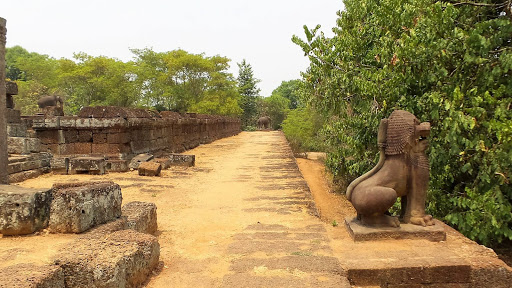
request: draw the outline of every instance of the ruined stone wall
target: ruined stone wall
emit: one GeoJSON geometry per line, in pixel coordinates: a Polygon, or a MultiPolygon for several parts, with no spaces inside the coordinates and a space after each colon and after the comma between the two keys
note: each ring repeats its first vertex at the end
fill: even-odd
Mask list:
{"type": "Polygon", "coordinates": [[[240,120],[236,118],[188,113],[182,114],[167,111],[160,114],[150,110],[116,107],[96,106],[98,107],[86,107],[80,111],[78,116],[34,117],[24,117],[30,123],[41,143],[41,152],[50,152],[54,155],[96,155],[129,157],[136,154],[143,153],[180,152],[193,148],[203,143],[209,143],[218,139],[238,134],[240,130],[240,120]]]}

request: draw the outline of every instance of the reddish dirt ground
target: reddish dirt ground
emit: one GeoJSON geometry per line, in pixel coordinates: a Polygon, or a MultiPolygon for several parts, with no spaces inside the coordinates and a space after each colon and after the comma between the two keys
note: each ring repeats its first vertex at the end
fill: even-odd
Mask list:
{"type": "MultiPolygon", "coordinates": [[[[122,186],[123,202],[137,201],[155,202],[158,208],[158,236],[161,247],[161,269],[147,282],[147,287],[351,287],[346,277],[347,269],[375,261],[389,266],[400,265],[408,261],[425,264],[460,259],[471,262],[479,257],[498,261],[493,251],[468,240],[447,226],[448,240],[438,243],[421,240],[391,240],[362,243],[353,243],[344,226],[344,217],[356,215],[354,209],[343,196],[332,193],[321,160],[294,159],[282,132],[242,132],[244,133],[200,146],[185,153],[196,155],[196,166],[188,168],[175,167],[163,171],[161,177],[141,177],[136,171],[103,175],[46,175],[20,183],[23,187],[49,187],[56,182],[110,179],[122,186]],[[318,209],[320,217],[314,216],[318,209]]],[[[0,240],[0,267],[18,263],[50,263],[58,248],[75,239],[76,235],[56,235],[43,232],[37,235],[22,237],[5,237],[0,240]]]]}

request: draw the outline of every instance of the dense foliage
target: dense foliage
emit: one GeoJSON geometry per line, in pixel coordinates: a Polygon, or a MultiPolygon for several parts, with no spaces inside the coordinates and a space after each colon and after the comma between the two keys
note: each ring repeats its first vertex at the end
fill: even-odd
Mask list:
{"type": "Polygon", "coordinates": [[[345,0],[345,11],[340,12],[334,37],[329,38],[318,32],[319,26],[312,29],[305,27],[306,40],[294,36],[293,41],[301,47],[311,60],[310,66],[303,76],[308,96],[305,100],[328,120],[323,130],[331,153],[327,164],[339,180],[346,184],[372,167],[377,161],[376,135],[379,120],[388,116],[393,109],[403,109],[412,112],[423,121],[430,121],[432,126],[430,156],[431,170],[428,211],[443,219],[469,237],[485,244],[493,244],[512,238],[512,85],[512,23],[511,2],[483,0],[477,3],[471,1],[395,0],[345,0]]]}
{"type": "Polygon", "coordinates": [[[95,57],[82,53],[75,54],[73,59],[56,59],[36,53],[30,53],[21,47],[15,46],[6,50],[7,77],[18,82],[20,95],[15,97],[17,108],[27,115],[37,111],[36,100],[45,94],[58,94],[64,96],[66,113],[75,113],[85,106],[97,105],[134,106],[176,111],[226,115],[240,115],[239,96],[234,76],[227,72],[230,59],[219,56],[208,57],[203,54],[192,54],[182,50],[163,52],[156,52],[150,49],[133,49],[134,61],[123,62],[117,59],[101,56],[95,57]]]}
{"type": "Polygon", "coordinates": [[[321,116],[317,112],[310,108],[302,107],[289,111],[287,118],[283,121],[282,126],[283,131],[294,152],[299,152],[324,151],[325,148],[323,140],[319,132],[324,122],[321,116]]]}

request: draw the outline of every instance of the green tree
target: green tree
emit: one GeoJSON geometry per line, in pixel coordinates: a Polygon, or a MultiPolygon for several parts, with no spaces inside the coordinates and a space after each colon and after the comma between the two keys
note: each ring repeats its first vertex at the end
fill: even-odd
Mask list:
{"type": "Polygon", "coordinates": [[[327,165],[342,182],[347,183],[371,168],[377,161],[376,135],[379,119],[388,116],[393,109],[406,109],[432,125],[430,156],[431,176],[428,210],[458,229],[467,236],[484,244],[494,244],[512,238],[512,140],[512,76],[512,17],[509,1],[451,2],[424,0],[392,0],[388,1],[366,0],[361,1],[345,0],[345,11],[340,11],[334,38],[328,38],[318,32],[319,26],[312,29],[305,27],[306,39],[293,36],[293,41],[301,47],[310,60],[310,66],[303,76],[308,97],[305,101],[329,119],[324,129],[331,152],[327,165]]]}
{"type": "Polygon", "coordinates": [[[301,80],[291,80],[287,81],[282,81],[282,83],[277,88],[273,90],[271,95],[279,95],[289,100],[289,109],[295,109],[301,106],[300,99],[300,90],[301,80]]]}
{"type": "Polygon", "coordinates": [[[243,111],[241,118],[242,123],[242,127],[254,126],[258,117],[257,113],[257,109],[256,100],[261,90],[256,85],[261,81],[254,77],[252,66],[243,59],[241,63],[238,63],[239,70],[239,74],[237,78],[239,94],[241,95],[241,107],[243,111]]]}
{"type": "Polygon", "coordinates": [[[272,128],[276,130],[281,129],[281,125],[283,121],[286,117],[290,109],[289,108],[290,104],[290,100],[284,97],[279,94],[273,94],[269,97],[266,97],[261,99],[260,115],[265,115],[270,117],[271,119],[272,128]]]}
{"type": "Polygon", "coordinates": [[[74,55],[75,61],[64,59],[60,59],[59,74],[59,86],[65,93],[67,97],[66,101],[67,111],[71,113],[75,113],[85,106],[105,105],[116,106],[123,106],[127,107],[132,106],[136,102],[139,95],[139,87],[135,79],[135,68],[132,62],[125,63],[119,60],[102,56],[96,57],[91,56],[84,53],[78,53],[74,55]]]}

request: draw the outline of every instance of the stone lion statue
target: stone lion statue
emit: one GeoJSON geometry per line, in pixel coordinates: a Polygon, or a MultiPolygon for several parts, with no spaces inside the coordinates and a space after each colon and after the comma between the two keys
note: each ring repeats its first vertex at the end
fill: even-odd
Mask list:
{"type": "Polygon", "coordinates": [[[400,219],[405,223],[427,226],[435,225],[431,215],[426,215],[425,210],[426,195],[429,181],[429,162],[425,152],[428,147],[428,137],[430,133],[430,123],[426,122],[422,123],[411,113],[401,110],[392,112],[388,119],[382,119],[379,127],[378,138],[380,157],[378,164],[370,171],[353,181],[347,188],[347,197],[357,211],[358,218],[364,225],[377,226],[400,227],[400,222],[398,218],[387,215],[388,210],[400,196],[402,205],[400,219]]]}

